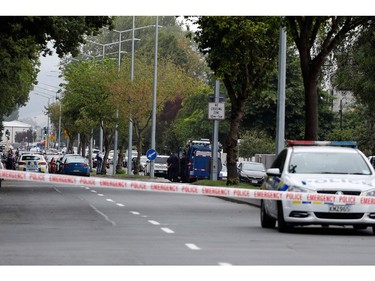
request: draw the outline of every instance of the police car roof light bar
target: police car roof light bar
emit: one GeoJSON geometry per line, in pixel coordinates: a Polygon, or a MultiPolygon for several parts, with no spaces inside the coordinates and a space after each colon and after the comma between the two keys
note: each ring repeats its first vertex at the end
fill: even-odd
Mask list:
{"type": "Polygon", "coordinates": [[[336,146],[349,147],[356,148],[357,146],[357,142],[355,141],[320,141],[300,140],[288,140],[287,143],[289,147],[292,146],[336,146]]]}

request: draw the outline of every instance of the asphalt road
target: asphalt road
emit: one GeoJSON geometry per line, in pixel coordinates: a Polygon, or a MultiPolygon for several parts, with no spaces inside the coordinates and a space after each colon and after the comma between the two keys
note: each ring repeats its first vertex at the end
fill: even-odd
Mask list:
{"type": "Polygon", "coordinates": [[[290,234],[280,233],[275,229],[262,229],[259,220],[259,208],[248,204],[215,197],[159,193],[100,188],[78,187],[11,181],[3,181],[0,191],[0,265],[192,265],[206,265],[210,266],[231,265],[375,265],[375,239],[370,229],[359,231],[343,227],[324,229],[317,227],[304,227],[290,234]]]}

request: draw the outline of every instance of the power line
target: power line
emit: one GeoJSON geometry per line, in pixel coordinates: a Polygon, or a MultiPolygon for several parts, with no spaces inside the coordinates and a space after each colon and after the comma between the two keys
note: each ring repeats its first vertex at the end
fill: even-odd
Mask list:
{"type": "Polygon", "coordinates": [[[58,87],[44,83],[40,82],[37,83],[40,84],[54,88],[59,89],[61,88],[59,87],[58,87]]]}
{"type": "Polygon", "coordinates": [[[34,86],[37,87],[41,89],[55,93],[57,93],[57,91],[55,90],[53,90],[41,87],[37,85],[34,86]]]}

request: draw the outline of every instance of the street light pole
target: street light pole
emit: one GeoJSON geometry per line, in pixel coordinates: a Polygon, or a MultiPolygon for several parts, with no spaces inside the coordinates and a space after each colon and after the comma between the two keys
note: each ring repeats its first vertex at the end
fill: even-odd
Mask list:
{"type": "MultiPolygon", "coordinates": [[[[132,145],[133,139],[132,141],[133,131],[133,124],[131,114],[129,117],[129,123],[128,128],[129,126],[128,143],[128,153],[127,158],[128,156],[127,165],[127,173],[129,176],[132,172],[132,145]]],[[[135,21],[135,16],[133,16],[132,27],[132,44],[131,63],[131,82],[133,82],[134,76],[134,41],[135,21]]]]}
{"type": "MultiPolygon", "coordinates": [[[[155,33],[155,40],[154,61],[154,73],[153,84],[152,115],[152,121],[151,142],[151,148],[155,150],[156,143],[155,139],[156,133],[156,105],[157,85],[157,69],[158,49],[158,16],[156,16],[155,33]]],[[[154,160],[152,160],[150,164],[151,164],[150,168],[150,176],[154,178],[154,160]]]]}
{"type": "Polygon", "coordinates": [[[61,151],[60,143],[62,142],[60,141],[61,135],[61,128],[62,108],[61,101],[59,98],[60,106],[59,122],[58,138],[58,151],[61,151]]]}
{"type": "MultiPolygon", "coordinates": [[[[49,131],[49,116],[47,113],[47,133],[45,146],[47,150],[48,149],[49,141],[48,143],[49,131]]],[[[50,99],[51,97],[43,95],[44,94],[36,93],[35,91],[31,92],[37,95],[41,96],[48,99],[48,109],[50,104],[50,99]]]]}

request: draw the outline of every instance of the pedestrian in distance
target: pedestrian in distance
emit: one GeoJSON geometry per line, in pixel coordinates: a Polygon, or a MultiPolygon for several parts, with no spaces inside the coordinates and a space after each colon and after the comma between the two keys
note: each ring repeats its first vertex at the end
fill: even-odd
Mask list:
{"type": "Polygon", "coordinates": [[[178,182],[179,181],[178,176],[178,157],[173,153],[172,152],[170,156],[167,160],[168,169],[167,173],[167,177],[170,181],[174,182],[178,182]]]}
{"type": "Polygon", "coordinates": [[[103,156],[101,152],[99,151],[96,156],[97,164],[97,170],[96,172],[97,174],[101,174],[102,168],[103,156]]]}
{"type": "Polygon", "coordinates": [[[180,161],[180,177],[182,182],[188,182],[188,159],[186,153],[187,152],[183,152],[180,161]]]}

